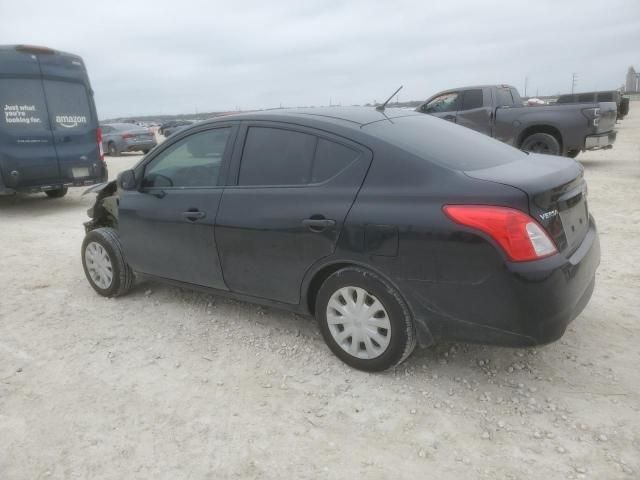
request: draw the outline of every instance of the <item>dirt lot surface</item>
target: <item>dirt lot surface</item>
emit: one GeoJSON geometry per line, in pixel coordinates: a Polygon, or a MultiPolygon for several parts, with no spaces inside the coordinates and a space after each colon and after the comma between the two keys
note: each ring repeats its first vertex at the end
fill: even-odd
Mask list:
{"type": "MultiPolygon", "coordinates": [[[[590,207],[601,229],[602,257],[595,293],[589,305],[560,341],[549,346],[521,350],[448,343],[417,352],[395,371],[367,375],[344,366],[330,353],[312,319],[157,284],[139,283],[130,295],[113,301],[97,296],[85,280],[79,257],[86,211],[94,199],[77,188],[61,200],[38,195],[0,198],[0,479],[77,478],[140,479],[263,478],[321,478],[554,479],[559,478],[640,479],[640,137],[640,102],[633,102],[630,117],[619,124],[619,138],[613,150],[580,155],[589,184],[590,207]]],[[[134,163],[138,156],[107,158],[112,175],[134,163]]]]}

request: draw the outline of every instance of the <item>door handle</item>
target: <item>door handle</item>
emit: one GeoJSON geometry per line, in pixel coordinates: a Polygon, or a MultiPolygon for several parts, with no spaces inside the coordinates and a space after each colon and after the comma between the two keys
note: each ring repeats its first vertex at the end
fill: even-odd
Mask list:
{"type": "Polygon", "coordinates": [[[302,223],[310,230],[314,232],[320,232],[326,229],[335,225],[335,220],[328,219],[324,218],[310,218],[302,220],[302,223]]]}
{"type": "Polygon", "coordinates": [[[182,213],[182,217],[186,219],[191,221],[195,221],[206,217],[206,213],[198,210],[196,209],[192,209],[190,210],[182,213]]]}

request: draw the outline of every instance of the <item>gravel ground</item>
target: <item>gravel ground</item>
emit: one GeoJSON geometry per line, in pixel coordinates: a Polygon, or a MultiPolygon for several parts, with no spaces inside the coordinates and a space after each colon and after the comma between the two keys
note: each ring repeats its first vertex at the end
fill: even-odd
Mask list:
{"type": "MultiPolygon", "coordinates": [[[[80,261],[82,225],[94,195],[82,197],[79,188],[57,201],[38,195],[0,199],[0,479],[74,478],[144,478],[165,479],[238,478],[361,478],[516,479],[564,478],[623,479],[640,478],[640,273],[640,102],[634,102],[629,117],[619,124],[619,138],[613,150],[580,155],[589,184],[590,206],[600,228],[603,257],[592,302],[558,342],[544,347],[522,350],[458,344],[444,344],[417,352],[399,368],[382,374],[367,374],[345,367],[327,349],[312,319],[158,284],[139,283],[130,295],[113,301],[97,296],[85,280],[80,261]]],[[[132,164],[139,156],[108,158],[112,174],[132,164]]]]}

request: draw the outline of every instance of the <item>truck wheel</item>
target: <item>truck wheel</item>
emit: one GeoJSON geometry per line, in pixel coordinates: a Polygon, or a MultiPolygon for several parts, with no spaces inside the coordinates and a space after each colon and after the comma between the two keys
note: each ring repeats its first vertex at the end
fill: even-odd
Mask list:
{"type": "Polygon", "coordinates": [[[580,150],[569,150],[567,153],[567,157],[572,158],[576,158],[580,152],[580,150]]]}
{"type": "Polygon", "coordinates": [[[120,153],[116,146],[114,142],[110,142],[108,145],[108,152],[110,156],[116,157],[120,155],[120,153]]]}
{"type": "Polygon", "coordinates": [[[395,288],[377,275],[367,270],[355,267],[349,267],[337,271],[326,279],[318,293],[315,306],[316,316],[325,341],[334,354],[351,367],[366,371],[381,371],[399,364],[411,354],[416,344],[416,336],[413,321],[407,305],[395,288]]]}
{"type": "Polygon", "coordinates": [[[560,145],[557,139],[553,135],[545,133],[535,133],[530,135],[524,139],[520,147],[523,150],[528,152],[554,155],[558,155],[560,152],[560,145]]]}
{"type": "Polygon", "coordinates": [[[134,275],[129,265],[125,261],[120,241],[116,231],[112,228],[102,227],[91,231],[86,235],[82,245],[82,264],[87,279],[94,290],[99,294],[106,297],[115,297],[123,295],[129,291],[133,285],[134,275]]]}
{"type": "Polygon", "coordinates": [[[45,191],[46,195],[51,198],[59,198],[64,197],[67,193],[69,188],[65,187],[61,187],[61,188],[50,190],[45,191]]]}

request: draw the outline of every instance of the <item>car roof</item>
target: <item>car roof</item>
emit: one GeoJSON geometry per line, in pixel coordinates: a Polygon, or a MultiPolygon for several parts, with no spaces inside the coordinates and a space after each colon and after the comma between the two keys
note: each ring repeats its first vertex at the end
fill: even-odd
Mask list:
{"type": "Polygon", "coordinates": [[[243,120],[248,121],[252,120],[279,121],[304,124],[312,121],[346,127],[359,128],[369,124],[381,121],[390,121],[394,118],[421,114],[412,111],[390,108],[380,112],[373,107],[319,107],[313,108],[278,109],[226,115],[202,122],[201,124],[214,123],[222,121],[243,120]]]}

